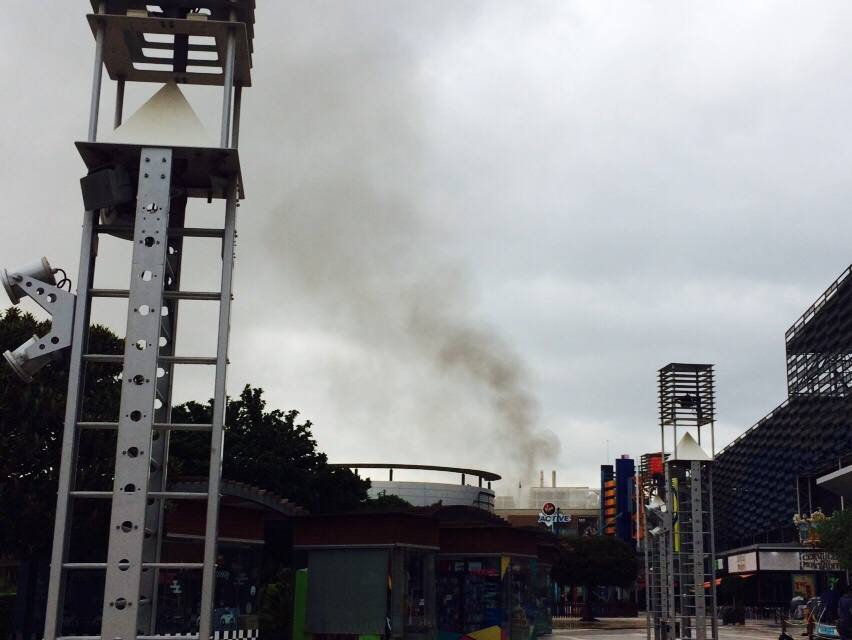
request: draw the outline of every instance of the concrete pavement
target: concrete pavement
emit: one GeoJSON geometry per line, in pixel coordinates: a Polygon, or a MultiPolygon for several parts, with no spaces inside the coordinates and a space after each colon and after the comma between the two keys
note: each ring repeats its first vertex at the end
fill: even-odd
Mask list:
{"type": "MultiPolygon", "coordinates": [[[[543,637],[559,640],[646,640],[646,633],[643,624],[643,628],[566,628],[554,629],[553,635],[543,637]]],[[[719,626],[719,640],[778,640],[780,633],[780,625],[769,621],[753,621],[745,625],[719,626]]],[[[797,631],[791,629],[788,633],[795,638],[799,637],[797,631]]],[[[633,622],[637,619],[629,619],[633,622]]]]}

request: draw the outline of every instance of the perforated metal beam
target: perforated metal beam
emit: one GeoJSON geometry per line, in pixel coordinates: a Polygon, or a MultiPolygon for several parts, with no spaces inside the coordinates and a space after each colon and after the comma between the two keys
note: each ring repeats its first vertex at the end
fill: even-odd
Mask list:
{"type": "Polygon", "coordinates": [[[167,232],[169,224],[172,153],[170,149],[144,147],[141,152],[126,334],[122,376],[123,383],[119,416],[101,637],[113,640],[130,640],[139,635],[139,608],[151,605],[151,600],[142,598],[141,587],[143,569],[143,554],[149,487],[149,472],[152,461],[152,439],[157,389],[158,356],[167,250],[167,232]]]}

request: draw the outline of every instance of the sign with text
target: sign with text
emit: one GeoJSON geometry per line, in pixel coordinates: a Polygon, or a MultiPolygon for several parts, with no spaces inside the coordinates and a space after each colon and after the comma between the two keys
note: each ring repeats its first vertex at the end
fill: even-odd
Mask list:
{"type": "Polygon", "coordinates": [[[757,570],[757,555],[754,551],[747,553],[739,554],[728,556],[728,569],[729,573],[741,573],[755,571],[757,570]]]}
{"type": "Polygon", "coordinates": [[[801,570],[806,571],[839,571],[840,567],[837,558],[829,552],[820,551],[801,552],[801,570]]]}
{"type": "Polygon", "coordinates": [[[548,502],[543,505],[540,513],[538,522],[552,528],[556,524],[563,524],[571,522],[571,516],[568,514],[562,514],[554,503],[548,502]]]}

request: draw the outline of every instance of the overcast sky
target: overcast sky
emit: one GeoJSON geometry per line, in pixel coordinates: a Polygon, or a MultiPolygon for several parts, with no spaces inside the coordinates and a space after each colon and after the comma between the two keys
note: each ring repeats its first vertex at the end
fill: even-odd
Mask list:
{"type": "MultiPolygon", "coordinates": [[[[606,453],[638,455],[658,447],[656,369],[671,361],[715,363],[717,370],[718,444],[727,443],[785,399],[784,331],[850,262],[852,137],[852,5],[842,2],[489,2],[276,2],[258,2],[253,87],[244,92],[241,156],[247,197],[241,208],[228,390],[235,394],[245,382],[264,387],[272,407],[296,408],[315,423],[315,436],[332,461],[371,461],[473,466],[504,474],[504,492],[533,469],[558,469],[561,484],[595,484],[606,453]]],[[[93,41],[84,16],[88,3],[54,0],[23,4],[0,21],[0,145],[4,201],[0,264],[12,266],[43,254],[76,275],[82,207],[77,180],[85,171],[72,143],[86,136],[93,41]]],[[[215,346],[213,306],[187,304],[178,352],[208,354],[215,346]]],[[[217,246],[186,247],[187,288],[217,289],[217,246]]],[[[106,240],[99,283],[125,288],[129,250],[119,240],[106,240]]],[[[219,93],[191,88],[186,93],[211,133],[218,132],[219,93]]],[[[191,371],[175,377],[179,399],[210,397],[213,382],[191,371]]],[[[123,335],[122,310],[103,301],[94,315],[123,335]]],[[[221,206],[192,209],[193,224],[219,223],[221,206]]],[[[147,84],[128,92],[128,111],[137,108],[158,87],[147,84]]],[[[101,135],[111,124],[112,82],[106,82],[101,135]]]]}

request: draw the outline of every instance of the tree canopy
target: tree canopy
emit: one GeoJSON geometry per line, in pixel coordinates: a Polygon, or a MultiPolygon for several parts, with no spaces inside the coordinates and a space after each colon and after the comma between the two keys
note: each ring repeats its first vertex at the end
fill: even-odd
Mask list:
{"type": "Polygon", "coordinates": [[[588,587],[607,586],[629,587],[634,581],[637,574],[636,552],[621,540],[610,536],[581,536],[560,539],[560,553],[553,569],[553,579],[561,585],[572,585],[588,587]]]}
{"type": "MultiPolygon", "coordinates": [[[[365,503],[369,482],[361,479],[349,470],[328,466],[326,455],[318,450],[312,434],[310,421],[298,422],[299,411],[267,410],[262,390],[246,385],[239,398],[229,400],[226,415],[226,442],[223,472],[224,478],[249,483],[277,493],[316,513],[356,509],[365,503]]],[[[207,476],[209,449],[204,433],[174,433],[170,444],[176,464],[173,473],[184,476],[207,476]]],[[[172,420],[179,423],[209,423],[212,415],[212,401],[205,404],[190,402],[174,408],[172,420]]]]}
{"type": "Polygon", "coordinates": [[[584,602],[583,620],[594,620],[592,610],[591,595],[594,587],[605,586],[629,587],[636,580],[637,564],[635,551],[620,539],[608,536],[582,536],[560,539],[560,552],[552,571],[553,580],[561,585],[585,586],[586,595],[584,602]]]}
{"type": "MultiPolygon", "coordinates": [[[[0,442],[3,451],[0,457],[0,517],[4,525],[0,528],[0,549],[22,556],[49,548],[52,540],[58,471],[62,439],[67,388],[67,367],[51,364],[42,369],[31,384],[22,383],[4,361],[0,360],[0,442]]],[[[121,388],[116,365],[93,365],[86,369],[86,390],[83,401],[84,418],[94,421],[115,420],[121,388]]],[[[114,435],[88,431],[79,438],[80,463],[77,475],[78,487],[100,487],[111,482],[114,453],[114,435]]],[[[50,325],[13,308],[0,315],[0,351],[12,350],[34,335],[48,333],[50,325]]],[[[89,335],[90,348],[96,353],[121,353],[123,342],[103,327],[94,326],[89,335]]]]}
{"type": "Polygon", "coordinates": [[[830,517],[818,523],[817,528],[821,546],[828,551],[832,552],[837,558],[841,568],[845,570],[852,570],[852,511],[838,511],[830,517]]]}

